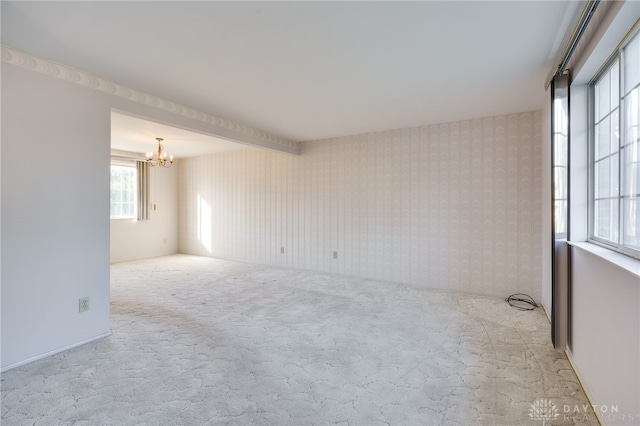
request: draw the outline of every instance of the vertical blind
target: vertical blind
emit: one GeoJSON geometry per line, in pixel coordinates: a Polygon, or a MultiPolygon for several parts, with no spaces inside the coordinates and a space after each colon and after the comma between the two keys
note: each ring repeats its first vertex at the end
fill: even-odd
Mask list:
{"type": "Polygon", "coordinates": [[[137,183],[138,196],[137,198],[138,206],[137,210],[138,214],[138,220],[149,220],[149,195],[150,189],[149,180],[150,169],[149,164],[145,161],[136,161],[137,178],[138,176],[137,183]]]}

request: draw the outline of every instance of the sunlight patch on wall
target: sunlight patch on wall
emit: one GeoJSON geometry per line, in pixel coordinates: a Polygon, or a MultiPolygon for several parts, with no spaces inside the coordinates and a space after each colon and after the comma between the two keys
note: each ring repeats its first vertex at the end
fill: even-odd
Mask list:
{"type": "Polygon", "coordinates": [[[197,194],[197,238],[210,254],[212,250],[212,211],[211,206],[207,202],[203,200],[200,194],[197,194]]]}

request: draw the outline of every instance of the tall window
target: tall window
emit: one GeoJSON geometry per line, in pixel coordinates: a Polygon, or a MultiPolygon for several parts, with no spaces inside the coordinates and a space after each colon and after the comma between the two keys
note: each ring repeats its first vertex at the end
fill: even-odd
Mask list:
{"type": "Polygon", "coordinates": [[[110,215],[112,219],[137,219],[137,173],[135,163],[128,164],[124,163],[111,163],[111,185],[110,208],[110,215]]]}
{"type": "Polygon", "coordinates": [[[591,240],[636,257],[640,257],[640,138],[639,130],[640,122],[640,36],[637,31],[619,50],[603,70],[591,82],[592,116],[591,171],[590,206],[591,240]]]}
{"type": "Polygon", "coordinates": [[[560,96],[554,100],[553,107],[553,127],[554,131],[553,158],[554,212],[553,216],[554,222],[554,230],[555,238],[564,240],[567,236],[568,180],[568,116],[567,112],[568,104],[567,88],[554,88],[555,92],[560,96]]]}

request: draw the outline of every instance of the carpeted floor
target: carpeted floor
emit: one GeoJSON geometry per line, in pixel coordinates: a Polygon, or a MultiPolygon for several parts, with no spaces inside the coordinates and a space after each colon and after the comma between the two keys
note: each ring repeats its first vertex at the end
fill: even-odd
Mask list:
{"type": "Polygon", "coordinates": [[[564,354],[554,351],[549,340],[549,323],[541,309],[526,313],[509,307],[502,299],[473,296],[413,288],[397,284],[189,256],[175,256],[111,265],[112,336],[2,373],[2,425],[201,425],[236,424],[287,425],[328,424],[355,425],[492,425],[547,424],[598,424],[592,413],[575,418],[563,414],[562,407],[589,404],[564,354]],[[557,411],[546,413],[531,407],[540,398],[557,411]]]}

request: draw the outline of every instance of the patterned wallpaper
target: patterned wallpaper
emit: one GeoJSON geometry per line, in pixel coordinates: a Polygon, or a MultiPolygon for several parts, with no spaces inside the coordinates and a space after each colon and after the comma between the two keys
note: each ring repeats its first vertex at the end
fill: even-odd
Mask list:
{"type": "Polygon", "coordinates": [[[541,111],[531,112],[302,143],[300,156],[291,156],[263,150],[251,149],[182,160],[180,170],[180,252],[210,256],[408,283],[412,285],[500,296],[523,291],[539,300],[541,289],[541,111]]]}

